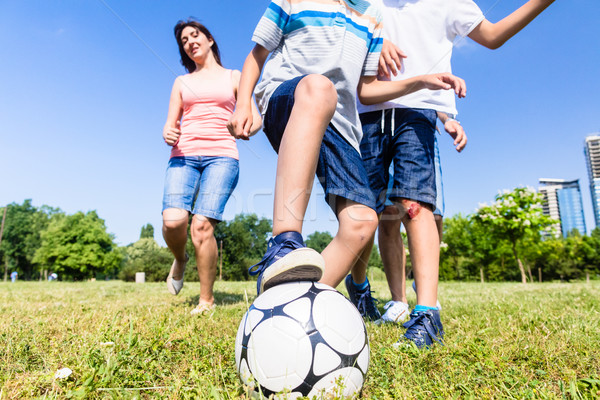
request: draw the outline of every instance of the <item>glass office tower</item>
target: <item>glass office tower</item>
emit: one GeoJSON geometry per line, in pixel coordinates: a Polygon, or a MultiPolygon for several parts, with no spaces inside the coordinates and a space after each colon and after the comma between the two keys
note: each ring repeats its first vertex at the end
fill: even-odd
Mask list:
{"type": "Polygon", "coordinates": [[[600,133],[587,136],[585,140],[584,151],[587,165],[590,184],[590,188],[595,222],[596,227],[600,226],[600,133]]]}
{"type": "Polygon", "coordinates": [[[584,216],[582,198],[579,184],[579,180],[568,181],[559,179],[539,179],[540,186],[539,191],[544,197],[544,202],[543,209],[543,213],[561,222],[553,228],[565,237],[574,229],[576,229],[582,234],[587,234],[584,216]]]}

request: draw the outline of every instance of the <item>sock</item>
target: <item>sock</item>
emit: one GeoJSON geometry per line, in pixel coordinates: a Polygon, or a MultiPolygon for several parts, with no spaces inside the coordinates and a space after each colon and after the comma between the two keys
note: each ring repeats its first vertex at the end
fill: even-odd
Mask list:
{"type": "Polygon", "coordinates": [[[414,308],[414,312],[425,312],[431,310],[437,310],[437,307],[431,307],[417,304],[414,308]]]}
{"type": "Polygon", "coordinates": [[[368,279],[365,279],[364,283],[358,284],[352,279],[352,282],[354,286],[357,290],[361,292],[366,290],[369,285],[368,279]]]}

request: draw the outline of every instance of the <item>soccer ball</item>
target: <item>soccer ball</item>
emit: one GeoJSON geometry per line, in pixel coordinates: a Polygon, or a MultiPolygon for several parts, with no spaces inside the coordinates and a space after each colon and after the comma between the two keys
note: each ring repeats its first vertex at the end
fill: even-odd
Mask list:
{"type": "Polygon", "coordinates": [[[257,297],[242,319],[237,333],[235,349],[236,365],[242,382],[253,391],[252,395],[259,397],[281,393],[275,398],[290,398],[320,396],[327,394],[344,397],[351,396],[359,392],[362,387],[369,364],[369,349],[367,333],[363,320],[356,308],[341,293],[326,285],[313,282],[293,282],[275,286],[257,297]]]}

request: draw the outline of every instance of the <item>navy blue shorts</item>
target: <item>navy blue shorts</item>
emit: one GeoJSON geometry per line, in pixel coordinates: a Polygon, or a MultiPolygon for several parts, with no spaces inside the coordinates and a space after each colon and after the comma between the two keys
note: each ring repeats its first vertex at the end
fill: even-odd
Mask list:
{"type": "Polygon", "coordinates": [[[437,115],[434,110],[420,109],[397,108],[383,111],[376,111],[360,114],[363,131],[363,137],[361,143],[362,158],[369,178],[369,183],[376,201],[376,209],[378,213],[382,212],[387,198],[396,199],[404,198],[427,204],[433,211],[436,207],[436,176],[434,164],[434,156],[435,127],[437,115]],[[388,191],[389,169],[392,160],[394,165],[393,183],[392,189],[388,191]]]}
{"type": "MultiPolygon", "coordinates": [[[[317,177],[323,188],[329,206],[336,212],[335,199],[338,196],[375,209],[375,198],[369,187],[369,181],[359,152],[339,134],[333,125],[329,124],[325,132],[320,151],[317,169],[317,177]]],[[[274,92],[271,97],[264,118],[264,131],[273,148],[278,152],[281,141],[294,104],[294,92],[299,82],[305,76],[301,76],[282,83],[274,92]]]]}

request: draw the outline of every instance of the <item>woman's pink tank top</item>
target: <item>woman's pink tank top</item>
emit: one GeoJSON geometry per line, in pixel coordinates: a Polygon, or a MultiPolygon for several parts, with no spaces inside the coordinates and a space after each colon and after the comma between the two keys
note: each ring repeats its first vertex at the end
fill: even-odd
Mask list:
{"type": "Polygon", "coordinates": [[[181,95],[183,103],[183,113],[181,123],[181,135],[177,144],[172,148],[171,157],[182,156],[224,156],[239,159],[238,151],[235,140],[230,134],[226,125],[234,110],[236,100],[232,86],[232,70],[226,70],[216,79],[198,81],[190,78],[190,73],[181,77],[181,95]]]}

